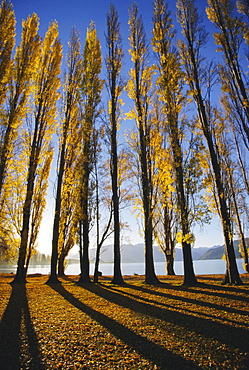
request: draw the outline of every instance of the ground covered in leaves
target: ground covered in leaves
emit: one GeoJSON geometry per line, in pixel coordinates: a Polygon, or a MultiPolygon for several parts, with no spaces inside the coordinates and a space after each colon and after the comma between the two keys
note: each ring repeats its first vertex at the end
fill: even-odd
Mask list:
{"type": "Polygon", "coordinates": [[[1,370],[30,369],[167,369],[173,370],[196,369],[249,369],[249,277],[242,274],[243,286],[225,286],[221,284],[222,276],[199,276],[198,280],[203,284],[195,287],[182,287],[182,277],[160,277],[162,284],[155,286],[143,284],[143,277],[125,277],[126,285],[121,287],[113,285],[110,278],[101,277],[99,284],[88,284],[81,286],[75,284],[79,277],[72,276],[62,279],[60,284],[46,285],[47,276],[29,276],[27,285],[9,284],[13,279],[13,275],[0,274],[0,315],[1,319],[0,334],[0,366],[1,370]]]}

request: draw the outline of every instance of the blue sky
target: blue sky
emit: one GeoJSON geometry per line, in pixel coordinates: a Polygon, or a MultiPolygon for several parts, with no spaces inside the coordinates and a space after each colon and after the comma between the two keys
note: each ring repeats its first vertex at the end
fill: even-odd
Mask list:
{"type": "MultiPolygon", "coordinates": [[[[64,59],[67,52],[67,45],[72,27],[75,25],[80,34],[81,42],[83,48],[86,30],[92,20],[95,22],[98,35],[100,39],[102,48],[103,56],[105,55],[106,13],[109,12],[110,0],[12,0],[17,22],[17,45],[20,41],[21,29],[22,20],[27,18],[28,14],[36,13],[40,19],[40,35],[44,36],[50,22],[54,20],[58,20],[60,38],[63,45],[63,49],[64,59]]],[[[123,46],[125,51],[124,72],[126,74],[129,67],[128,42],[128,37],[129,29],[127,24],[129,15],[128,8],[133,2],[129,0],[114,0],[112,2],[118,12],[121,25],[121,34],[123,41],[123,46]]],[[[223,239],[219,223],[215,220],[212,226],[207,226],[201,229],[196,227],[196,246],[211,246],[215,244],[223,244],[223,239]]],[[[52,201],[51,196],[50,197],[41,230],[40,245],[40,250],[50,254],[51,248],[52,215],[53,213],[51,205],[52,201]]],[[[153,0],[136,0],[138,6],[139,12],[142,16],[148,41],[151,39],[153,0]]],[[[137,230],[135,226],[130,236],[133,243],[142,242],[142,238],[137,236],[137,230]]],[[[205,16],[204,10],[206,5],[206,0],[197,1],[201,13],[205,16]]],[[[172,12],[173,20],[175,11],[175,1],[168,1],[169,8],[172,12]]],[[[210,34],[210,42],[211,48],[207,50],[209,54],[214,54],[215,47],[212,41],[212,37],[210,34]]],[[[126,221],[134,225],[136,222],[130,214],[126,213],[127,217],[126,221]]],[[[206,23],[212,34],[212,29],[208,20],[206,23]]],[[[127,126],[127,121],[123,121],[123,127],[127,126]]],[[[174,25],[178,28],[176,20],[174,25]]],[[[129,105],[124,110],[128,111],[129,105]]],[[[103,74],[105,72],[103,66],[103,74]]]]}
{"type": "MultiPolygon", "coordinates": [[[[12,0],[14,8],[17,22],[17,39],[20,38],[21,30],[21,23],[29,14],[36,13],[40,19],[40,33],[42,37],[47,29],[49,22],[56,20],[58,21],[61,42],[64,46],[64,54],[67,50],[67,44],[72,26],[75,26],[80,33],[82,46],[84,44],[85,32],[91,21],[95,21],[98,35],[101,41],[102,49],[105,49],[106,15],[109,12],[110,0],[33,0],[12,0]]],[[[132,0],[114,0],[112,2],[118,12],[121,25],[121,35],[123,39],[123,45],[128,58],[128,7],[132,5],[132,0]]],[[[148,41],[151,37],[153,2],[152,0],[136,0],[138,6],[139,12],[142,16],[148,41]]],[[[204,13],[206,2],[205,0],[198,0],[198,5],[202,14],[206,17],[204,13]]],[[[172,13],[172,17],[175,18],[175,1],[168,1],[169,8],[172,13]]],[[[210,22],[207,22],[207,26],[211,27],[210,22]]],[[[178,29],[178,24],[175,20],[175,25],[178,29]]]]}
{"type": "MultiPolygon", "coordinates": [[[[27,17],[28,14],[36,13],[40,19],[40,32],[42,36],[45,32],[48,25],[52,20],[57,20],[59,25],[60,38],[66,50],[72,25],[76,27],[80,33],[82,44],[84,43],[85,32],[91,21],[95,22],[98,34],[103,48],[105,47],[106,17],[106,13],[108,13],[110,4],[109,0],[51,0],[13,0],[12,2],[14,6],[17,22],[17,32],[20,36],[21,26],[21,20],[27,17]]],[[[128,7],[133,3],[129,0],[119,0],[117,1],[112,1],[119,14],[121,26],[121,32],[125,46],[128,34],[128,27],[127,23],[128,19],[128,7]]],[[[146,30],[151,28],[152,1],[146,1],[139,0],[137,3],[144,20],[146,26],[146,30]]]]}

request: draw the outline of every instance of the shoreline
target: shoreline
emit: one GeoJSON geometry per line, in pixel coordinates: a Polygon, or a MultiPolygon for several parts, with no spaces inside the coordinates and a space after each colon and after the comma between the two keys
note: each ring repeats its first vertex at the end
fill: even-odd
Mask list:
{"type": "MultiPolygon", "coordinates": [[[[200,275],[225,274],[226,270],[225,261],[223,260],[194,260],[193,263],[195,275],[200,275]]],[[[129,276],[138,275],[140,276],[145,274],[145,268],[144,263],[121,263],[121,271],[124,276],[128,275],[129,276]]],[[[32,274],[39,273],[47,275],[50,274],[50,264],[45,265],[30,265],[28,269],[28,274],[32,274]]],[[[112,276],[114,271],[114,265],[109,263],[100,263],[99,267],[99,271],[105,276],[112,276]]],[[[66,266],[65,273],[67,275],[80,275],[80,265],[76,263],[77,264],[69,264],[66,266]]],[[[166,276],[165,262],[155,262],[155,271],[156,275],[161,276],[166,276]]],[[[17,265],[0,265],[0,273],[11,273],[15,274],[17,269],[17,265]]],[[[174,270],[176,275],[184,275],[184,266],[182,261],[176,261],[174,265],[174,270]]],[[[242,274],[246,272],[243,267],[243,262],[240,258],[237,262],[238,269],[240,274],[242,274]]],[[[90,271],[89,270],[90,275],[94,275],[94,271],[95,265],[90,263],[89,267],[90,271]]]]}
{"type": "MultiPolygon", "coordinates": [[[[196,278],[202,280],[222,280],[225,274],[195,274],[196,278]]],[[[168,280],[177,281],[183,279],[185,275],[157,275],[158,280],[165,280],[170,281],[168,280]]],[[[145,279],[145,275],[134,274],[132,275],[122,275],[124,280],[142,281],[145,279]]],[[[71,281],[77,281],[80,275],[78,274],[66,274],[63,276],[57,276],[61,280],[65,280],[69,279],[71,281]]],[[[27,278],[49,278],[50,274],[35,273],[31,273],[26,275],[27,278]]],[[[103,275],[98,277],[98,282],[105,281],[111,281],[114,275],[103,275]]],[[[0,278],[15,278],[15,273],[0,273],[0,278]]],[[[249,283],[249,273],[241,273],[240,276],[244,283],[249,283]]],[[[90,279],[93,281],[94,276],[90,274],[90,279]]]]}

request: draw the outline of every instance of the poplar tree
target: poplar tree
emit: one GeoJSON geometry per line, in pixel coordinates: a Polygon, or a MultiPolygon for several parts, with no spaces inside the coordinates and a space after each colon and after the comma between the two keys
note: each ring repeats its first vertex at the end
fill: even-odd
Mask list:
{"type": "Polygon", "coordinates": [[[200,18],[194,1],[190,0],[177,0],[177,12],[178,20],[181,25],[184,41],[179,41],[179,50],[181,58],[186,74],[186,79],[190,89],[190,92],[197,106],[198,115],[202,131],[206,141],[209,152],[217,193],[219,208],[219,212],[221,220],[225,242],[225,247],[227,259],[227,273],[224,282],[240,284],[242,283],[238,272],[233,245],[231,222],[230,220],[222,177],[218,154],[216,151],[213,137],[211,127],[212,120],[210,114],[210,108],[205,100],[203,91],[204,87],[204,79],[206,82],[206,74],[204,73],[203,58],[200,53],[201,47],[205,45],[207,38],[207,34],[200,18]]]}
{"type": "Polygon", "coordinates": [[[108,108],[109,124],[110,128],[108,129],[110,138],[110,165],[112,184],[112,197],[113,207],[114,229],[114,272],[112,282],[115,284],[123,284],[123,280],[121,270],[120,239],[120,226],[119,203],[118,167],[117,133],[120,122],[121,101],[120,96],[124,87],[124,83],[121,76],[122,64],[124,53],[122,46],[122,40],[120,34],[120,25],[117,12],[112,3],[110,6],[110,12],[107,16],[107,33],[106,37],[107,49],[106,63],[107,77],[106,84],[109,96],[108,108]]]}
{"type": "MultiPolygon", "coordinates": [[[[238,167],[236,171],[240,173],[239,184],[234,187],[234,184],[232,180],[232,194],[234,199],[237,200],[237,194],[238,192],[234,190],[242,188],[244,195],[240,195],[240,202],[243,205],[238,206],[234,203],[234,208],[237,220],[237,224],[240,241],[240,248],[241,254],[244,260],[244,266],[246,271],[249,272],[249,256],[248,252],[247,245],[242,225],[242,220],[241,210],[245,216],[246,215],[246,219],[248,222],[248,216],[246,211],[247,207],[244,200],[249,194],[249,184],[247,170],[247,155],[249,148],[248,142],[241,128],[242,115],[240,114],[241,108],[238,101],[229,97],[226,93],[228,90],[228,85],[232,92],[231,86],[231,82],[226,75],[225,79],[227,86],[225,90],[222,95],[221,100],[225,115],[225,121],[229,128],[230,136],[232,132],[234,146],[236,150],[234,154],[237,158],[236,166],[238,167]]],[[[233,180],[233,169],[230,169],[229,179],[233,180]]],[[[224,130],[228,131],[227,126],[224,130]]],[[[224,80],[222,84],[225,84],[224,80]]]]}
{"type": "MultiPolygon", "coordinates": [[[[5,68],[5,75],[2,80],[2,85],[6,80],[9,82],[8,87],[8,92],[5,104],[6,107],[3,113],[3,119],[1,123],[0,167],[0,195],[1,195],[6,173],[8,167],[8,163],[13,157],[13,153],[14,143],[18,135],[18,128],[21,124],[24,117],[27,111],[27,104],[30,93],[32,78],[34,74],[33,72],[36,67],[36,63],[40,45],[40,40],[38,34],[38,18],[36,14],[31,17],[29,16],[22,24],[22,33],[21,44],[16,49],[13,63],[10,62],[9,57],[7,58],[8,68],[3,61],[2,65],[4,71],[5,68]]],[[[9,29],[9,36],[14,38],[14,16],[11,12],[8,19],[9,25],[3,25],[4,28],[9,29]]],[[[8,51],[7,55],[12,52],[12,46],[10,41],[6,40],[11,50],[8,51]]],[[[2,98],[4,98],[6,86],[3,86],[3,93],[2,98]]],[[[5,30],[1,35],[5,35],[5,30]]]]}
{"type": "Polygon", "coordinates": [[[81,271],[79,283],[90,283],[89,270],[89,233],[90,211],[90,205],[89,201],[90,195],[90,175],[93,169],[93,163],[94,159],[92,151],[93,136],[95,123],[100,113],[99,105],[101,100],[101,93],[103,85],[103,82],[100,78],[102,63],[100,44],[95,26],[92,21],[87,31],[83,54],[82,75],[82,79],[80,84],[80,88],[82,112],[82,131],[81,154],[81,169],[80,200],[81,204],[80,225],[80,265],[81,271]]]}
{"type": "Polygon", "coordinates": [[[154,192],[153,223],[153,233],[157,244],[165,255],[166,263],[166,270],[168,275],[174,275],[174,259],[176,240],[176,235],[178,231],[179,221],[178,223],[179,216],[177,213],[177,203],[175,195],[175,188],[174,184],[175,180],[174,171],[174,167],[171,150],[168,136],[165,131],[165,115],[163,114],[162,103],[159,99],[158,95],[155,95],[153,102],[153,110],[152,114],[153,128],[153,134],[151,140],[151,145],[153,148],[153,159],[154,163],[153,180],[153,187],[157,188],[154,192]]]}
{"type": "MultiPolygon", "coordinates": [[[[242,54],[241,50],[243,45],[243,40],[245,40],[247,45],[249,44],[249,28],[241,16],[235,13],[236,9],[235,2],[230,0],[208,0],[208,7],[206,8],[206,12],[210,21],[214,24],[218,31],[214,33],[215,42],[218,46],[217,51],[222,51],[225,64],[226,65],[221,67],[221,82],[223,86],[223,89],[229,96],[234,105],[240,114],[239,128],[241,128],[243,133],[247,139],[247,146],[249,143],[249,100],[247,84],[247,79],[243,69],[241,60],[242,54]]],[[[239,8],[241,11],[247,13],[243,10],[247,8],[243,2],[238,2],[239,8]]]]}
{"type": "Polygon", "coordinates": [[[130,32],[129,36],[130,46],[129,52],[133,63],[133,67],[129,72],[129,78],[127,86],[128,95],[134,102],[134,107],[129,114],[128,118],[134,118],[137,126],[139,142],[139,157],[140,173],[142,188],[142,196],[144,223],[145,253],[145,279],[146,283],[153,284],[159,283],[155,271],[153,253],[153,231],[152,192],[152,183],[150,161],[149,153],[150,149],[150,129],[151,125],[149,113],[149,109],[151,101],[150,95],[152,87],[152,78],[154,67],[149,66],[148,47],[144,30],[142,18],[138,14],[138,10],[137,6],[134,2],[129,10],[129,22],[130,32]]]}
{"type": "MultiPolygon", "coordinates": [[[[43,158],[46,154],[56,128],[56,105],[58,98],[58,89],[60,85],[60,80],[59,78],[62,53],[62,47],[58,37],[58,26],[56,21],[50,24],[45,36],[43,42],[40,42],[40,48],[38,57],[35,65],[33,65],[33,95],[30,101],[31,106],[30,111],[30,120],[32,123],[30,143],[30,149],[28,157],[28,167],[26,185],[26,193],[23,208],[21,238],[16,276],[13,283],[26,283],[27,251],[30,230],[30,226],[32,210],[32,203],[34,196],[34,191],[40,164],[43,158]]],[[[33,14],[33,18],[38,22],[37,17],[33,14]]]]}
{"type": "Polygon", "coordinates": [[[246,188],[243,179],[243,173],[241,170],[241,164],[243,167],[243,163],[240,163],[238,157],[241,152],[236,152],[236,145],[234,145],[234,140],[236,140],[236,135],[232,136],[229,127],[231,123],[233,131],[233,122],[231,122],[231,118],[223,117],[216,111],[217,121],[216,129],[214,131],[216,148],[219,152],[220,159],[221,157],[223,178],[226,182],[226,195],[229,199],[230,207],[230,213],[231,221],[238,227],[236,227],[239,237],[239,249],[243,259],[244,259],[244,267],[247,272],[249,272],[248,254],[246,239],[244,233],[242,219],[244,212],[246,215],[244,204],[244,199],[246,195],[246,188]]]}
{"type": "Polygon", "coordinates": [[[72,236],[66,243],[67,247],[63,248],[66,229],[64,225],[68,224],[65,218],[65,213],[61,223],[62,201],[69,203],[63,207],[69,212],[68,206],[71,212],[70,217],[74,214],[72,208],[75,205],[75,197],[70,196],[74,186],[72,182],[76,180],[75,163],[77,160],[77,144],[80,140],[79,123],[79,87],[82,70],[80,50],[80,42],[78,33],[74,27],[70,35],[69,50],[67,56],[67,71],[64,84],[64,96],[62,99],[62,112],[61,117],[62,123],[60,126],[59,151],[56,195],[52,242],[51,270],[48,282],[57,282],[57,268],[59,249],[59,240],[61,235],[60,262],[60,274],[63,274],[63,268],[64,260],[68,252],[69,244],[69,240],[72,242],[76,239],[72,236]],[[73,202],[74,204],[69,204],[73,202]]]}
{"type": "Polygon", "coordinates": [[[12,54],[15,43],[15,17],[13,7],[9,0],[3,0],[0,7],[0,107],[1,107],[6,98],[8,88],[8,84],[10,80],[11,75],[11,71],[13,67],[12,54]]]}
{"type": "Polygon", "coordinates": [[[172,52],[172,42],[174,38],[174,32],[171,18],[165,4],[162,0],[158,0],[154,2],[154,19],[153,38],[152,42],[154,51],[158,54],[159,63],[158,61],[159,76],[157,80],[158,88],[158,93],[161,97],[163,101],[163,107],[165,114],[165,124],[169,134],[171,148],[173,156],[176,189],[177,193],[177,201],[179,209],[181,234],[178,240],[182,245],[183,249],[184,267],[184,284],[189,285],[197,282],[194,272],[191,250],[191,245],[193,238],[190,228],[188,205],[187,205],[184,184],[183,155],[180,140],[179,117],[183,104],[185,100],[182,92],[183,88],[183,75],[176,52],[172,52]]]}

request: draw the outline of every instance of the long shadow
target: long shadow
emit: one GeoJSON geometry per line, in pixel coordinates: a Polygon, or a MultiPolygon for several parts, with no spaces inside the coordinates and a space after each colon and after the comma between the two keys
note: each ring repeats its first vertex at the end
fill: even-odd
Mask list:
{"type": "MultiPolygon", "coordinates": [[[[242,301],[249,303],[249,290],[239,288],[227,287],[222,286],[222,287],[204,283],[202,287],[202,291],[199,291],[201,294],[202,292],[207,295],[220,297],[223,298],[227,298],[235,300],[242,301]],[[240,293],[247,294],[247,296],[235,295],[230,293],[236,293],[236,294],[240,293]]],[[[189,287],[187,291],[195,293],[197,292],[197,290],[193,288],[189,287]]],[[[183,291],[185,289],[179,288],[183,291]]]]}
{"type": "Polygon", "coordinates": [[[46,370],[42,362],[42,358],[37,338],[31,318],[27,298],[25,284],[12,284],[12,292],[7,306],[2,318],[0,325],[0,366],[1,370],[16,370],[28,368],[29,369],[46,370]],[[20,333],[24,331],[25,343],[23,343],[23,337],[20,333]]]}
{"type": "MultiPolygon", "coordinates": [[[[143,303],[119,293],[110,291],[109,289],[99,285],[87,285],[89,286],[84,286],[84,288],[101,297],[120,306],[131,309],[137,313],[149,316],[176,325],[176,327],[182,327],[189,331],[194,332],[198,335],[218,340],[220,343],[224,343],[233,348],[239,348],[243,351],[248,352],[249,348],[249,330],[242,328],[238,328],[218,322],[213,321],[191,315],[186,314],[143,303]]],[[[246,365],[249,366],[249,357],[246,360],[246,365]]]]}
{"type": "MultiPolygon", "coordinates": [[[[196,370],[200,368],[192,362],[174,354],[163,347],[138,334],[127,328],[115,320],[97,311],[83,303],[61,285],[57,284],[55,285],[51,284],[50,287],[60,294],[65,299],[75,307],[85,313],[94,320],[100,324],[116,337],[120,339],[132,348],[143,357],[151,361],[161,369],[168,370],[174,370],[183,369],[196,370]]],[[[85,284],[84,287],[88,286],[90,291],[93,284],[85,284]]]]}
{"type": "MultiPolygon", "coordinates": [[[[220,310],[226,310],[227,312],[248,316],[248,313],[242,310],[235,309],[231,307],[227,307],[229,306],[224,307],[215,303],[206,302],[187,297],[184,297],[176,295],[163,292],[159,292],[145,287],[133,285],[125,285],[128,287],[135,290],[150,294],[150,295],[159,296],[180,301],[185,302],[192,304],[203,306],[220,310]]],[[[116,288],[112,287],[108,287],[113,290],[116,288]]],[[[174,287],[173,291],[176,292],[176,290],[174,287]]],[[[168,287],[168,289],[172,289],[172,287],[168,287]]],[[[192,291],[195,292],[196,294],[196,291],[192,291]]],[[[186,290],[189,291],[189,289],[186,290]]],[[[177,289],[178,291],[178,286],[177,289]]]]}
{"type": "MultiPolygon", "coordinates": [[[[168,304],[160,302],[154,299],[142,297],[143,296],[135,294],[122,290],[122,295],[128,296],[136,299],[137,300],[142,301],[148,304],[154,304],[161,307],[169,309],[175,309],[175,306],[172,304],[168,304]]],[[[213,319],[215,315],[206,313],[200,311],[198,316],[202,316],[208,319],[213,319]]],[[[197,312],[188,308],[184,307],[184,312],[187,312],[195,316],[197,312]]],[[[224,322],[228,322],[233,324],[237,324],[238,322],[234,320],[228,319],[230,318],[227,318],[223,319],[224,322]]],[[[111,286],[107,288],[117,293],[121,292],[120,291],[114,287],[111,286]]],[[[248,327],[249,329],[249,323],[240,323],[241,326],[248,327]]],[[[221,307],[220,305],[220,309],[227,310],[226,307],[221,307]]],[[[247,313],[243,311],[239,311],[239,312],[243,312],[244,315],[248,315],[247,313]]],[[[202,306],[205,306],[205,302],[201,302],[202,306]]],[[[128,287],[133,288],[133,285],[128,287]]],[[[156,292],[150,291],[154,294],[156,292]]],[[[178,297],[181,298],[183,297],[178,297]]],[[[176,299],[175,297],[174,300],[176,299]]],[[[221,318],[219,319],[222,320],[221,318]]]]}
{"type": "MultiPolygon", "coordinates": [[[[204,281],[206,280],[210,281],[210,278],[206,277],[199,275],[201,276],[196,275],[200,285],[198,285],[194,287],[181,285],[177,286],[177,288],[178,289],[184,291],[189,290],[187,291],[193,290],[194,292],[196,288],[200,287],[203,289],[210,289],[218,291],[216,292],[222,291],[221,294],[225,295],[224,291],[228,292],[229,293],[233,292],[238,293],[238,292],[248,294],[248,289],[244,289],[244,287],[248,287],[249,283],[246,281],[243,282],[243,285],[235,286],[237,285],[223,285],[221,286],[213,284],[207,283],[204,281]]],[[[212,276],[212,280],[215,281],[222,283],[222,279],[221,278],[212,276]]],[[[168,284],[167,283],[168,286],[166,287],[174,289],[176,288],[174,285],[168,284]]],[[[249,301],[247,297],[243,297],[245,301],[249,301]]]]}

